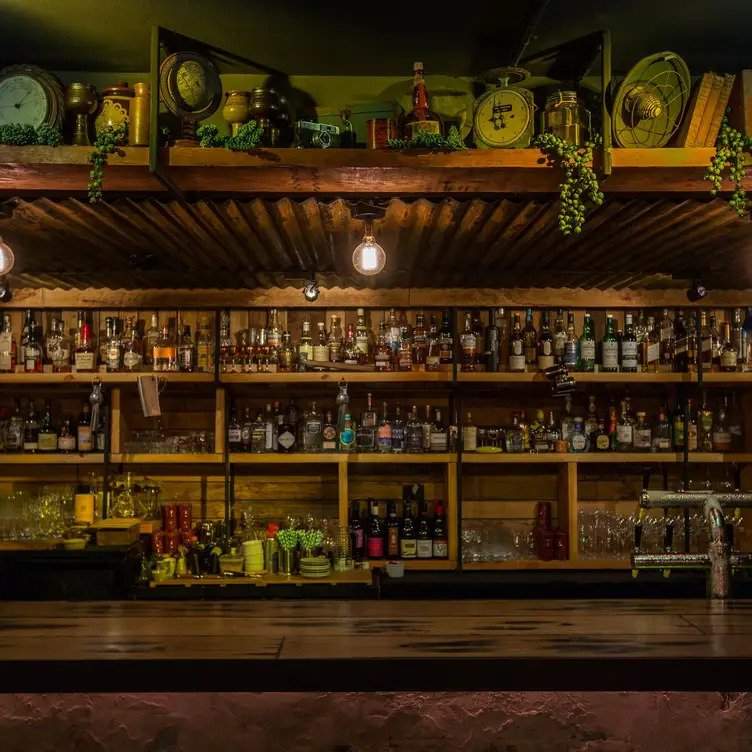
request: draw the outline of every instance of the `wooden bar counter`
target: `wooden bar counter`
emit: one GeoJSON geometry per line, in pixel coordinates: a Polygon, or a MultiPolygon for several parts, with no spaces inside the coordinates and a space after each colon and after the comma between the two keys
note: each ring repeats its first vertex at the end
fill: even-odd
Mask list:
{"type": "Polygon", "coordinates": [[[752,601],[709,602],[702,600],[608,600],[316,601],[280,602],[7,602],[0,604],[0,687],[6,692],[232,691],[541,690],[749,690],[752,686],[752,601]]]}

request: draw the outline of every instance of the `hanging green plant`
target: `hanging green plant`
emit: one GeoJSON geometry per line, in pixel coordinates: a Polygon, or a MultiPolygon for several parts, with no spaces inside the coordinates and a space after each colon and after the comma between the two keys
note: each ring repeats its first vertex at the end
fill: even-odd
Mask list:
{"type": "Polygon", "coordinates": [[[94,146],[94,150],[89,157],[89,161],[92,165],[89,176],[88,189],[89,203],[96,203],[101,200],[103,195],[102,190],[104,168],[107,164],[109,155],[117,152],[121,146],[127,143],[127,124],[123,123],[115,127],[108,126],[98,131],[94,146]]]}
{"type": "Polygon", "coordinates": [[[9,124],[0,125],[0,144],[21,146],[28,145],[40,145],[57,146],[61,144],[63,140],[61,130],[45,124],[36,127],[29,125],[14,123],[9,124]]]}
{"type": "Polygon", "coordinates": [[[254,119],[239,127],[236,134],[229,136],[220,135],[218,126],[211,124],[206,124],[199,127],[196,132],[201,147],[210,148],[224,147],[234,151],[249,151],[256,148],[261,142],[263,135],[263,130],[254,119]]]}
{"type": "Polygon", "coordinates": [[[597,176],[592,168],[593,150],[600,140],[597,136],[580,147],[569,143],[551,133],[542,133],[533,140],[533,145],[539,147],[546,155],[549,161],[559,166],[564,172],[564,180],[560,185],[560,205],[558,218],[560,230],[565,236],[581,233],[588,207],[586,201],[596,206],[602,205],[604,196],[600,189],[597,176]]]}
{"type": "Polygon", "coordinates": [[[455,151],[467,149],[462,139],[459,131],[456,126],[451,126],[448,132],[446,138],[438,134],[419,131],[413,139],[391,139],[387,142],[390,149],[400,150],[409,149],[427,149],[437,151],[455,151]]]}
{"type": "Polygon", "coordinates": [[[704,180],[709,180],[712,185],[710,192],[712,196],[716,196],[722,189],[722,182],[724,178],[724,172],[728,169],[728,178],[734,182],[734,190],[729,200],[730,207],[742,218],[749,213],[749,204],[744,187],[744,180],[746,175],[745,152],[752,151],[752,140],[730,126],[726,117],[724,117],[716,144],[716,152],[704,176],[704,180]]]}

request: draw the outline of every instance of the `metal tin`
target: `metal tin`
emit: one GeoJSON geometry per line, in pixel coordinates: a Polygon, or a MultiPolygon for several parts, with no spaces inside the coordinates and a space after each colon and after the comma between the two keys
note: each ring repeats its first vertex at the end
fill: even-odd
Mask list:
{"type": "Polygon", "coordinates": [[[370,149],[381,149],[388,148],[388,141],[399,137],[396,123],[393,119],[387,118],[374,118],[366,121],[367,131],[367,147],[370,149]]]}
{"type": "Polygon", "coordinates": [[[130,104],[129,115],[129,124],[128,143],[132,146],[147,146],[149,142],[150,104],[150,89],[147,83],[140,82],[133,85],[134,96],[130,104]]]}

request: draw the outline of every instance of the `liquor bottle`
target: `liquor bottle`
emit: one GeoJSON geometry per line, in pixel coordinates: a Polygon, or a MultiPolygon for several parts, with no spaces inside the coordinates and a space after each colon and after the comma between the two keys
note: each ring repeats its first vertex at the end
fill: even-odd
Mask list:
{"type": "Polygon", "coordinates": [[[339,447],[341,451],[346,452],[354,451],[356,447],[356,439],[355,432],[353,428],[352,419],[348,412],[344,417],[343,426],[339,433],[339,447]]]}
{"type": "Polygon", "coordinates": [[[548,311],[544,310],[542,314],[540,335],[539,336],[537,350],[537,366],[539,370],[544,370],[554,365],[554,348],[553,335],[550,328],[548,311]]]}
{"type": "Polygon", "coordinates": [[[410,329],[403,312],[400,324],[400,333],[399,342],[396,360],[397,370],[402,371],[411,371],[413,366],[413,349],[410,329]]]}
{"type": "Polygon", "coordinates": [[[383,559],[385,551],[385,526],[383,521],[379,514],[379,503],[372,499],[369,502],[369,517],[367,537],[366,542],[368,559],[383,559]]]}
{"type": "Polygon", "coordinates": [[[264,420],[261,412],[259,411],[250,428],[250,444],[249,448],[251,452],[258,453],[263,453],[265,450],[266,433],[264,420]]]}
{"type": "Polygon", "coordinates": [[[460,336],[461,362],[461,369],[464,371],[474,371],[476,363],[478,345],[476,335],[473,329],[472,324],[471,313],[467,312],[465,316],[463,331],[460,336]]]}
{"type": "Polygon", "coordinates": [[[344,426],[345,416],[350,413],[348,387],[346,382],[342,381],[339,385],[336,399],[337,415],[337,425],[338,435],[343,430],[344,426]]]}
{"type": "Polygon", "coordinates": [[[343,334],[339,315],[333,314],[331,317],[330,328],[327,342],[329,350],[329,361],[333,363],[343,362],[344,356],[343,334]]]}
{"type": "Polygon", "coordinates": [[[433,429],[433,423],[430,405],[426,404],[425,409],[425,419],[421,422],[422,436],[422,448],[424,452],[429,452],[431,449],[431,436],[433,429]]]}
{"type": "Polygon", "coordinates": [[[720,356],[720,370],[726,372],[732,372],[737,370],[737,352],[731,334],[731,324],[727,321],[722,323],[722,338],[723,344],[720,356]]]}
{"type": "Polygon", "coordinates": [[[359,354],[359,364],[364,365],[370,362],[370,333],[366,323],[365,312],[363,308],[358,308],[356,314],[355,342],[357,350],[359,354]]]}
{"type": "Polygon", "coordinates": [[[654,429],[652,439],[652,450],[658,452],[670,452],[672,448],[672,425],[668,418],[668,414],[665,407],[659,408],[658,417],[654,429]]]}
{"type": "MultiPolygon", "coordinates": [[[[24,322],[21,333],[20,342],[22,354],[28,341],[31,321],[33,320],[33,314],[31,309],[26,309],[24,317],[24,322]]],[[[79,325],[76,329],[80,328],[80,324],[82,313],[79,311],[79,325]]]]}
{"type": "Polygon", "coordinates": [[[313,359],[313,344],[311,334],[311,324],[307,317],[302,323],[302,330],[300,340],[297,347],[298,361],[300,364],[311,362],[313,359]]]}
{"type": "Polygon", "coordinates": [[[584,317],[583,330],[579,340],[579,356],[577,366],[577,371],[590,372],[594,371],[596,359],[596,352],[595,329],[591,314],[586,311],[584,317]]]}
{"type": "Polygon", "coordinates": [[[565,442],[569,443],[573,428],[572,407],[572,399],[571,395],[566,395],[564,412],[561,423],[561,439],[565,442]]]}
{"type": "Polygon", "coordinates": [[[507,453],[519,453],[523,451],[523,438],[519,423],[519,414],[515,411],[512,415],[512,425],[506,429],[504,436],[504,448],[507,453]]]}
{"type": "Polygon", "coordinates": [[[425,324],[425,314],[420,310],[416,315],[416,322],[412,332],[412,367],[419,371],[426,370],[426,363],[428,351],[428,333],[425,324]]]}
{"type": "Polygon", "coordinates": [[[672,435],[674,451],[678,452],[683,451],[685,440],[685,417],[680,400],[677,399],[672,418],[672,435]]]}
{"type": "Polygon", "coordinates": [[[234,405],[231,411],[230,418],[228,425],[228,447],[230,452],[239,452],[242,448],[242,426],[238,419],[236,409],[234,405]]]}
{"type": "Polygon", "coordinates": [[[378,417],[376,411],[373,406],[372,394],[368,392],[366,408],[361,415],[361,420],[357,430],[357,445],[358,451],[370,452],[376,450],[376,434],[378,422],[378,417]]]}
{"type": "Polygon", "coordinates": [[[564,341],[563,364],[570,370],[575,370],[579,361],[579,341],[576,334],[575,325],[574,313],[570,310],[568,317],[565,343],[564,341]]]}
{"type": "Polygon", "coordinates": [[[313,361],[318,363],[329,362],[329,349],[327,337],[325,330],[325,322],[321,321],[317,323],[317,335],[313,347],[313,361]]]}
{"type": "Polygon", "coordinates": [[[588,413],[585,422],[585,431],[587,436],[589,437],[594,433],[597,428],[598,422],[596,396],[594,395],[589,395],[588,400],[588,413]]]}
{"type": "Polygon", "coordinates": [[[454,339],[450,324],[449,311],[444,311],[442,318],[442,323],[439,335],[439,339],[440,365],[446,368],[454,362],[454,339]]]}
{"type": "Polygon", "coordinates": [[[423,446],[423,432],[421,423],[418,418],[417,413],[417,406],[413,405],[409,418],[406,425],[406,436],[405,440],[406,450],[409,453],[420,453],[424,451],[423,446]]]}
{"type": "Polygon", "coordinates": [[[141,339],[138,332],[135,318],[131,317],[127,319],[126,330],[122,343],[122,362],[124,370],[132,372],[140,370],[143,362],[143,356],[141,339]]]}
{"type": "Polygon", "coordinates": [[[688,399],[687,402],[686,429],[686,434],[689,451],[698,451],[698,427],[696,410],[692,399],[688,399]]]}
{"type": "MultiPolygon", "coordinates": [[[[235,349],[230,330],[230,316],[228,311],[221,311],[220,316],[219,347],[219,364],[220,372],[226,373],[234,371],[234,365],[235,349]]],[[[151,346],[145,336],[144,341],[144,366],[153,365],[153,343],[151,346]]]]}
{"type": "Polygon", "coordinates": [[[688,368],[693,371],[697,369],[699,361],[700,349],[700,343],[698,337],[698,319],[695,311],[691,311],[685,324],[687,331],[687,358],[688,368]]]}
{"type": "Polygon", "coordinates": [[[512,330],[510,336],[509,361],[509,370],[513,372],[524,372],[526,369],[526,363],[523,338],[519,314],[515,312],[514,316],[512,330]]]}
{"type": "Polygon", "coordinates": [[[291,335],[289,331],[282,332],[281,346],[277,349],[278,355],[278,371],[290,372],[295,369],[295,351],[291,339],[291,335]]]}
{"type": "Polygon", "coordinates": [[[196,367],[199,372],[212,372],[214,369],[214,354],[213,339],[209,323],[209,317],[205,314],[200,314],[198,320],[196,339],[196,367]]]}
{"type": "Polygon", "coordinates": [[[415,139],[419,133],[425,133],[441,135],[441,121],[430,109],[430,99],[424,78],[424,67],[422,62],[415,62],[413,67],[414,77],[412,99],[412,111],[405,116],[404,126],[405,136],[408,140],[415,139]]]}
{"type": "Polygon", "coordinates": [[[58,448],[58,435],[53,423],[51,407],[49,401],[45,403],[45,409],[39,424],[38,439],[38,449],[40,453],[49,453],[56,452],[58,448]]]}
{"type": "Polygon", "coordinates": [[[17,355],[16,344],[13,335],[10,314],[4,313],[2,329],[0,333],[0,372],[14,372],[15,370],[17,355]]]}
{"type": "Polygon", "coordinates": [[[537,344],[538,342],[537,333],[533,323],[533,313],[532,308],[527,308],[525,326],[522,333],[523,339],[523,346],[525,361],[528,370],[535,370],[537,362],[537,344]]]}
{"type": "Polygon", "coordinates": [[[669,309],[664,308],[658,326],[658,331],[660,355],[659,363],[662,370],[667,371],[673,370],[674,352],[674,323],[669,313],[669,309]]]}
{"type": "Polygon", "coordinates": [[[77,431],[77,445],[78,451],[82,453],[93,451],[93,441],[91,421],[91,409],[89,403],[83,403],[81,415],[78,422],[77,431]]]}
{"type": "Polygon", "coordinates": [[[62,423],[57,442],[57,451],[64,453],[71,453],[76,451],[76,434],[73,430],[70,419],[66,418],[62,423]]]}
{"type": "Polygon", "coordinates": [[[293,452],[297,450],[297,428],[296,411],[291,400],[287,410],[279,413],[278,418],[277,445],[277,451],[287,453],[293,452]]]}
{"type": "Polygon", "coordinates": [[[377,341],[374,353],[374,367],[377,372],[392,371],[392,351],[386,340],[386,326],[384,321],[382,320],[379,325],[377,341]]]}
{"type": "Polygon", "coordinates": [[[171,335],[168,324],[164,324],[160,335],[153,348],[152,363],[153,372],[168,372],[177,370],[177,349],[174,341],[171,335]]]}
{"type": "Polygon", "coordinates": [[[616,451],[632,451],[634,444],[634,422],[631,415],[630,404],[628,400],[624,398],[621,402],[620,414],[616,431],[616,451]]]}
{"type": "Polygon", "coordinates": [[[436,501],[434,507],[434,513],[432,531],[432,558],[437,559],[448,559],[448,538],[446,520],[442,501],[436,501]]]}
{"type": "Polygon", "coordinates": [[[527,452],[530,448],[530,432],[526,412],[524,409],[520,411],[518,424],[522,440],[522,450],[527,452]]]}
{"type": "MultiPolygon", "coordinates": [[[[270,403],[266,404],[264,417],[265,431],[265,452],[271,452],[276,451],[277,443],[277,436],[278,424],[277,415],[279,411],[279,402],[274,402],[274,411],[270,403]]],[[[335,441],[336,439],[336,430],[335,432],[335,441]]]]}
{"type": "Polygon", "coordinates": [[[281,346],[282,340],[282,328],[280,324],[278,309],[273,308],[269,310],[267,325],[267,339],[268,345],[271,350],[276,350],[281,346]]]}
{"type": "Polygon", "coordinates": [[[440,345],[439,330],[435,314],[431,314],[429,330],[427,336],[426,371],[439,371],[441,367],[440,352],[440,345]]]}
{"type": "Polygon", "coordinates": [[[573,420],[573,426],[569,441],[569,451],[576,453],[580,453],[587,452],[589,447],[589,441],[584,429],[584,419],[577,415],[573,420]]]}
{"type": "Polygon", "coordinates": [[[733,438],[727,424],[726,406],[721,406],[718,411],[717,418],[713,427],[712,440],[712,450],[719,452],[727,452],[733,450],[733,438]]]}
{"type": "Polygon", "coordinates": [[[707,393],[703,389],[702,402],[698,410],[697,418],[698,428],[698,445],[700,451],[708,452],[713,451],[713,412],[707,402],[707,393]]]}
{"type": "Polygon", "coordinates": [[[416,557],[420,559],[428,559],[433,557],[433,544],[431,526],[430,522],[424,502],[420,507],[416,530],[416,557]]]}
{"type": "MultiPolygon", "coordinates": [[[[150,325],[144,335],[144,349],[143,362],[145,367],[152,368],[153,364],[154,348],[160,336],[159,317],[157,312],[152,313],[150,325]]],[[[226,316],[226,321],[223,321],[223,326],[226,323],[226,332],[223,332],[228,340],[230,336],[229,329],[229,314],[222,314],[226,316]]]]}
{"type": "Polygon", "coordinates": [[[332,420],[332,412],[327,410],[325,421],[322,428],[322,450],[326,452],[332,452],[337,451],[338,446],[337,437],[337,430],[332,420]]]}
{"type": "Polygon", "coordinates": [[[591,447],[591,451],[600,452],[611,451],[611,445],[608,431],[606,428],[605,420],[601,418],[598,422],[596,429],[591,435],[590,439],[591,447]]]}
{"type": "Polygon", "coordinates": [[[389,311],[387,320],[385,324],[386,330],[386,342],[391,351],[391,358],[393,362],[396,362],[400,339],[400,326],[396,314],[395,309],[391,308],[389,311]]]}
{"type": "Polygon", "coordinates": [[[659,335],[656,329],[656,324],[653,316],[648,316],[645,335],[640,346],[640,360],[643,370],[650,372],[656,372],[660,361],[660,344],[659,335]]]}
{"type": "Polygon", "coordinates": [[[406,425],[401,416],[400,406],[396,406],[395,411],[395,417],[391,425],[391,451],[394,453],[401,453],[405,451],[406,435],[406,425]]]}
{"type": "Polygon", "coordinates": [[[304,417],[303,444],[303,451],[310,452],[320,452],[323,448],[323,424],[321,419],[321,415],[317,410],[317,406],[315,401],[313,401],[310,409],[304,417]]]}
{"type": "Polygon", "coordinates": [[[683,311],[679,308],[674,323],[674,362],[673,367],[676,372],[687,372],[689,369],[688,335],[686,326],[684,320],[683,311]]]}
{"type": "Polygon", "coordinates": [[[700,359],[701,365],[704,370],[711,370],[713,366],[713,343],[711,329],[708,325],[707,312],[703,309],[700,313],[700,359]]]}
{"type": "Polygon", "coordinates": [[[646,420],[646,414],[643,410],[636,413],[637,420],[633,430],[633,450],[643,452],[649,452],[652,447],[652,432],[650,426],[646,420]]]}
{"type": "Polygon", "coordinates": [[[417,556],[417,544],[415,520],[412,515],[412,504],[409,498],[403,497],[403,515],[399,532],[400,544],[400,555],[402,559],[415,559],[417,556]]]}
{"type": "Polygon", "coordinates": [[[489,323],[485,333],[485,346],[484,350],[485,360],[482,364],[484,369],[489,372],[495,372],[499,370],[500,360],[500,332],[494,310],[489,312],[489,323]]]}
{"type": "Polygon", "coordinates": [[[184,325],[182,335],[176,353],[178,370],[185,372],[193,372],[196,368],[196,352],[194,343],[189,325],[184,325]]]}
{"type": "Polygon", "coordinates": [[[615,328],[615,323],[612,314],[607,314],[606,323],[606,330],[601,345],[601,366],[603,371],[610,372],[614,372],[618,371],[619,365],[619,348],[615,328]]]}
{"type": "Polygon", "coordinates": [[[26,419],[24,425],[23,451],[27,453],[36,453],[38,450],[38,439],[39,425],[36,416],[33,401],[30,401],[26,419]]]}
{"type": "MultiPolygon", "coordinates": [[[[39,340],[38,326],[35,320],[31,319],[28,325],[28,333],[24,350],[25,372],[43,372],[43,352],[41,344],[39,340]]],[[[92,351],[91,356],[92,364],[94,355],[92,351]]],[[[93,370],[93,366],[89,370],[93,370]]]]}
{"type": "Polygon", "coordinates": [[[248,452],[251,450],[251,446],[253,422],[251,415],[250,408],[246,407],[244,411],[244,416],[241,425],[241,451],[248,452]]]}
{"type": "Polygon", "coordinates": [[[742,371],[746,362],[748,346],[748,335],[743,326],[744,318],[741,308],[735,308],[733,315],[733,323],[731,339],[737,353],[737,370],[742,371]]]}
{"type": "Polygon", "coordinates": [[[561,434],[557,424],[553,410],[549,410],[549,415],[547,429],[547,441],[551,451],[557,451],[557,446],[561,438],[561,434]]]}
{"type": "Polygon", "coordinates": [[[350,510],[350,515],[349,530],[351,542],[352,557],[354,562],[362,562],[365,555],[365,532],[360,517],[360,507],[358,502],[352,502],[350,510]]]}
{"type": "Polygon", "coordinates": [[[383,407],[382,418],[377,430],[377,436],[376,440],[377,446],[377,450],[382,453],[387,453],[392,451],[392,425],[388,417],[387,404],[384,400],[383,407]]]}
{"type": "Polygon", "coordinates": [[[355,331],[351,322],[347,327],[343,347],[343,362],[347,365],[358,365],[360,354],[356,346],[355,331]]]}
{"type": "Polygon", "coordinates": [[[470,412],[468,412],[466,421],[462,428],[462,444],[463,451],[471,452],[477,450],[477,426],[474,425],[472,421],[472,416],[470,412]]]}
{"type": "Polygon", "coordinates": [[[545,422],[545,412],[541,409],[537,409],[535,419],[530,426],[530,431],[531,449],[537,453],[546,453],[551,452],[555,449],[549,443],[547,426],[545,422]]]}
{"type": "Polygon", "coordinates": [[[24,419],[21,413],[20,405],[16,402],[13,414],[8,421],[5,434],[5,447],[7,452],[19,452],[23,450],[24,428],[24,419]]]}
{"type": "Polygon", "coordinates": [[[435,419],[431,427],[430,440],[430,452],[447,452],[448,446],[447,428],[441,423],[441,413],[439,409],[435,409],[435,419]]]}
{"type": "Polygon", "coordinates": [[[723,343],[721,339],[721,335],[717,325],[717,320],[714,312],[710,312],[710,331],[712,355],[712,364],[714,369],[719,370],[720,368],[720,362],[723,343]]]}
{"type": "Polygon", "coordinates": [[[556,363],[557,364],[563,363],[564,355],[564,349],[567,336],[566,330],[564,324],[564,314],[562,309],[558,309],[555,322],[553,337],[554,355],[556,363]]]}
{"type": "Polygon", "coordinates": [[[387,506],[386,533],[386,558],[393,559],[399,558],[400,554],[400,521],[397,514],[396,502],[389,502],[387,506]]]}
{"type": "Polygon", "coordinates": [[[636,372],[638,369],[638,345],[633,322],[633,315],[630,311],[625,314],[625,328],[621,343],[621,370],[624,372],[636,372]]]}

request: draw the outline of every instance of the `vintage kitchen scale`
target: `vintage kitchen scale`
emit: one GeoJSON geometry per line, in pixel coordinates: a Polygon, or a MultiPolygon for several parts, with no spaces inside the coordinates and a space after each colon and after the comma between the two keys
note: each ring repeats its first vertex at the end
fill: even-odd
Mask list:
{"type": "Polygon", "coordinates": [[[670,51],[664,51],[647,56],[634,65],[620,84],[615,96],[612,109],[613,136],[616,143],[622,147],[664,147],[679,128],[691,93],[690,73],[686,64],[680,56],[670,51]]]}
{"type": "Polygon", "coordinates": [[[478,148],[524,148],[530,145],[534,132],[534,113],[536,108],[532,91],[518,85],[529,77],[527,70],[514,67],[504,67],[489,70],[481,77],[484,82],[497,84],[496,88],[491,89],[477,99],[474,107],[473,130],[475,143],[478,148]]]}

